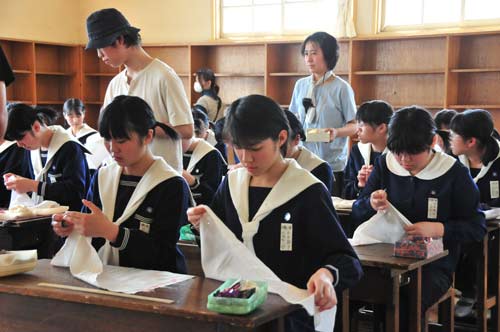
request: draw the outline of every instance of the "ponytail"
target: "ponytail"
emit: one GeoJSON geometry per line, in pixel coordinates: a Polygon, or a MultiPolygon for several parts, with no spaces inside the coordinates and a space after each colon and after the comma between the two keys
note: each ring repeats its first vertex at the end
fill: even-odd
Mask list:
{"type": "Polygon", "coordinates": [[[159,127],[165,132],[168,137],[175,141],[179,140],[180,138],[179,134],[171,127],[170,126],[160,122],[155,122],[153,129],[157,127],[159,127]]]}

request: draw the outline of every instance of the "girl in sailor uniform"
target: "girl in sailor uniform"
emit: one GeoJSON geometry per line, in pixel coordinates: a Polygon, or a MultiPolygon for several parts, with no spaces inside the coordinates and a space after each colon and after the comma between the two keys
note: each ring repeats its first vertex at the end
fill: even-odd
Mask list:
{"type": "Polygon", "coordinates": [[[51,200],[63,205],[68,205],[71,210],[80,210],[82,206],[81,199],[85,197],[90,177],[85,156],[86,149],[60,126],[46,126],[57,117],[57,112],[47,108],[36,108],[23,104],[10,104],[9,109],[8,125],[6,133],[6,138],[17,142],[18,146],[30,151],[30,161],[29,166],[35,177],[29,178],[13,173],[4,174],[5,184],[8,190],[14,190],[19,193],[32,193],[32,198],[37,204],[44,200],[51,200]]]}
{"type": "Polygon", "coordinates": [[[184,152],[183,157],[183,177],[189,185],[196,203],[201,204],[210,204],[217,189],[225,173],[227,166],[222,156],[218,150],[210,144],[202,137],[204,125],[209,120],[201,110],[192,109],[196,137],[189,140],[184,140],[182,145],[186,144],[186,148],[183,147],[184,152]]]}
{"type": "MultiPolygon", "coordinates": [[[[28,151],[18,146],[15,141],[4,140],[0,145],[0,169],[3,174],[16,174],[22,177],[31,178],[32,176],[29,165],[30,163],[30,157],[28,151]]],[[[0,182],[0,207],[4,208],[8,208],[9,206],[11,195],[11,190],[6,189],[4,182],[0,182]]]]}
{"type": "MultiPolygon", "coordinates": [[[[282,153],[286,153],[289,125],[283,110],[271,99],[258,95],[252,95],[233,101],[227,116],[225,129],[234,146],[243,166],[228,173],[215,195],[211,208],[233,233],[266,265],[282,280],[315,294],[316,305],[323,311],[337,304],[337,294],[342,290],[355,284],[362,276],[361,265],[354,251],[348,242],[341,228],[328,190],[318,179],[299,166],[295,160],[282,158],[282,153]]],[[[304,309],[286,317],[285,326],[286,331],[314,331],[313,318],[308,316],[304,309]]],[[[205,210],[202,206],[188,209],[188,219],[195,227],[199,227],[199,221],[205,210]]]]}
{"type": "MultiPolygon", "coordinates": [[[[449,252],[448,256],[425,266],[422,272],[422,313],[442,296],[450,287],[459,256],[460,246],[467,241],[480,241],[486,232],[484,216],[479,209],[479,193],[466,168],[454,158],[442,152],[436,152],[431,149],[435,140],[435,126],[429,111],[413,105],[395,112],[390,122],[387,146],[390,152],[379,157],[369,178],[357,201],[353,204],[352,217],[354,222],[360,223],[366,221],[378,211],[386,209],[389,202],[414,224],[405,227],[406,234],[429,237],[443,237],[444,246],[449,252]]],[[[408,290],[403,287],[400,309],[400,318],[401,326],[407,326],[409,317],[408,306],[408,290]]]]}
{"type": "Polygon", "coordinates": [[[87,198],[83,202],[89,213],[67,212],[63,215],[54,215],[53,229],[59,236],[67,236],[74,230],[82,235],[94,237],[93,242],[104,264],[185,273],[186,269],[183,256],[176,244],[179,237],[179,227],[186,222],[186,212],[190,198],[189,189],[183,178],[160,157],[153,156],[149,146],[153,139],[155,127],[159,126],[174,140],[179,140],[179,136],[172,128],[155,121],[152,110],[143,99],[133,96],[117,96],[101,113],[99,132],[105,139],[107,148],[116,162],[100,168],[94,176],[87,198]]]}
{"type": "MultiPolygon", "coordinates": [[[[476,109],[458,113],[453,118],[450,125],[451,133],[451,150],[469,170],[474,181],[479,189],[481,206],[482,210],[488,210],[492,207],[500,207],[499,183],[500,179],[500,151],[498,137],[490,113],[484,110],[476,109]]],[[[472,313],[476,295],[475,291],[477,264],[482,254],[478,243],[471,243],[464,248],[456,278],[457,288],[462,291],[462,296],[455,309],[456,316],[464,317],[472,313]]]]}
{"type": "Polygon", "coordinates": [[[344,180],[343,197],[346,199],[356,199],[361,189],[363,189],[370,174],[373,169],[374,162],[380,155],[387,152],[386,146],[387,144],[387,133],[389,121],[393,113],[393,109],[391,105],[384,101],[380,100],[374,100],[363,103],[359,108],[356,114],[357,126],[357,133],[359,141],[357,144],[352,146],[347,165],[344,171],[344,180]]]}
{"type": "Polygon", "coordinates": [[[79,142],[88,149],[92,153],[86,155],[89,168],[93,174],[97,168],[107,160],[109,161],[110,156],[104,145],[104,139],[100,136],[98,131],[92,128],[85,123],[84,124],[85,116],[85,107],[83,103],[80,99],[73,98],[66,100],[63,106],[63,111],[64,117],[69,126],[67,132],[78,139],[79,142]]]}
{"type": "Polygon", "coordinates": [[[306,141],[305,133],[302,125],[295,115],[288,110],[284,110],[290,126],[290,137],[288,141],[287,152],[286,158],[290,158],[295,159],[300,166],[310,172],[323,183],[331,194],[333,193],[334,181],[333,172],[329,164],[303,146],[299,146],[300,141],[306,141]]]}

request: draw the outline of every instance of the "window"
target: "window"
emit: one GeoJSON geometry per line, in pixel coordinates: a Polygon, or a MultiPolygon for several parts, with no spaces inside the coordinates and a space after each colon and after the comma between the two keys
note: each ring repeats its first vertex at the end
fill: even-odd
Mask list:
{"type": "Polygon", "coordinates": [[[219,28],[218,33],[219,37],[235,37],[289,35],[302,35],[311,33],[315,31],[322,31],[333,32],[335,28],[335,23],[337,16],[338,4],[338,0],[218,0],[219,28]]]}
{"type": "Polygon", "coordinates": [[[420,28],[453,27],[500,24],[500,0],[381,0],[382,13],[380,31],[401,30],[420,28]]]}

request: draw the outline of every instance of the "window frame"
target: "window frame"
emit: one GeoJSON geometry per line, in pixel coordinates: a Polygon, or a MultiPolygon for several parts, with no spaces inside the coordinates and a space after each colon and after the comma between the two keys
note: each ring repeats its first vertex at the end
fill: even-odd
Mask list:
{"type": "MultiPolygon", "coordinates": [[[[386,0],[378,0],[377,17],[377,33],[396,32],[423,30],[450,29],[464,29],[480,27],[482,28],[500,26],[500,17],[495,19],[483,19],[465,20],[465,0],[461,0],[460,17],[460,21],[456,22],[442,23],[427,23],[406,25],[388,26],[385,25],[385,14],[386,0]]],[[[421,1],[423,7],[424,0],[418,0],[421,1]]]]}
{"type": "MultiPolygon", "coordinates": [[[[282,8],[281,9],[281,27],[279,33],[261,32],[226,33],[225,35],[223,32],[223,0],[214,0],[214,35],[215,39],[222,39],[220,40],[229,39],[276,39],[282,37],[291,38],[295,37],[302,38],[310,34],[312,30],[311,29],[302,31],[302,30],[285,31],[284,26],[284,0],[280,0],[282,8]]],[[[332,25],[329,29],[324,29],[323,31],[334,34],[335,25],[333,22],[332,25]]],[[[335,2],[339,0],[331,0],[335,2]]],[[[322,1],[320,0],[312,0],[315,1],[322,1]]]]}

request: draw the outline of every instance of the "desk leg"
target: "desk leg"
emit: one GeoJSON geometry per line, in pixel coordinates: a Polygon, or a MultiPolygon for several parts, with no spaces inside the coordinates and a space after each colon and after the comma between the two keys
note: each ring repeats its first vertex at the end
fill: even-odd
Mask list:
{"type": "Polygon", "coordinates": [[[350,302],[349,295],[349,290],[347,289],[343,291],[342,296],[342,332],[350,332],[350,305],[349,300],[350,302]]]}
{"type": "Polygon", "coordinates": [[[397,275],[392,278],[392,288],[391,293],[392,303],[388,304],[385,311],[386,317],[386,332],[399,332],[399,316],[400,294],[400,286],[399,275],[397,275]]]}
{"type": "Polygon", "coordinates": [[[421,326],[422,317],[421,306],[422,283],[421,272],[421,267],[408,273],[410,277],[409,292],[409,312],[411,316],[409,319],[409,328],[408,326],[410,332],[421,332],[421,326]]]}
{"type": "Polygon", "coordinates": [[[481,257],[478,265],[477,278],[478,282],[477,289],[477,304],[476,302],[477,310],[477,331],[486,332],[487,330],[487,315],[488,307],[487,309],[488,291],[488,240],[489,234],[486,234],[481,242],[481,257]]]}
{"type": "Polygon", "coordinates": [[[499,308],[500,294],[500,228],[497,228],[492,234],[493,238],[492,249],[491,253],[492,257],[491,261],[492,263],[491,276],[490,280],[494,281],[492,285],[492,291],[496,298],[496,303],[491,309],[491,324],[493,328],[493,331],[500,331],[500,312],[499,308]]]}

